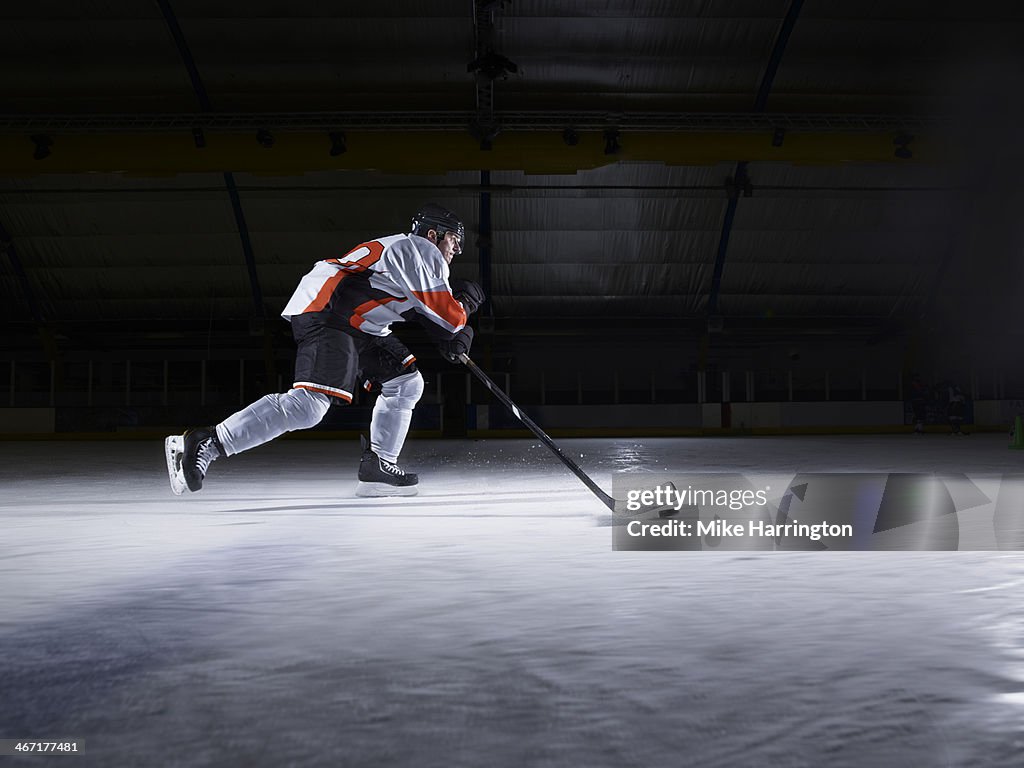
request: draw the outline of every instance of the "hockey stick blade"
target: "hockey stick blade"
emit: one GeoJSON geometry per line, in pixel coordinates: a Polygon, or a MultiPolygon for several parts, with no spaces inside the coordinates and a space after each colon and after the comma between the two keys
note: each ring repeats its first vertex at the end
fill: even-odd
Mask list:
{"type": "Polygon", "coordinates": [[[467,354],[463,353],[457,357],[488,389],[497,398],[510,409],[513,414],[519,420],[549,449],[606,506],[613,512],[615,511],[615,499],[606,493],[570,458],[564,454],[554,441],[519,408],[490,378],[476,363],[471,360],[467,354]]]}

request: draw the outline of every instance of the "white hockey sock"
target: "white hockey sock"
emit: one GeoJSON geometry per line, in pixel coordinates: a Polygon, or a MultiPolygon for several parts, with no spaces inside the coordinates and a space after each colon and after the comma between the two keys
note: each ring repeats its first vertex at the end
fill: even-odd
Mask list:
{"type": "Polygon", "coordinates": [[[375,403],[370,426],[371,447],[378,456],[392,463],[396,463],[408,433],[414,407],[422,395],[424,388],[423,376],[417,371],[383,382],[382,389],[375,403]]]}
{"type": "Polygon", "coordinates": [[[239,453],[270,441],[286,432],[313,427],[322,420],[330,405],[330,396],[302,388],[294,388],[283,394],[270,394],[232,415],[216,426],[216,432],[227,456],[239,453]]]}

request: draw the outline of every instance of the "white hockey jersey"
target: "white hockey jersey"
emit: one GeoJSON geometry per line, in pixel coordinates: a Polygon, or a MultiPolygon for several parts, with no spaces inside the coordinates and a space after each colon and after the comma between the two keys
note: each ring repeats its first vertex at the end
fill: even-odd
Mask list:
{"type": "Polygon", "coordinates": [[[282,313],[285,319],[304,313],[331,313],[362,332],[376,336],[389,336],[391,323],[408,319],[420,319],[433,337],[448,338],[465,326],[467,318],[464,308],[451,294],[449,266],[436,246],[425,238],[415,235],[396,234],[361,243],[342,257],[320,261],[302,279],[282,313]]]}

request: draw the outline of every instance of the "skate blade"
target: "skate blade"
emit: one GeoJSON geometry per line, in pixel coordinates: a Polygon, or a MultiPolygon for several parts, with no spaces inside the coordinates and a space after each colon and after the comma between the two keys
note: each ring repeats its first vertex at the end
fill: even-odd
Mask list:
{"type": "Polygon", "coordinates": [[[384,483],[376,483],[359,481],[355,494],[360,497],[384,497],[407,496],[415,496],[418,492],[418,485],[406,486],[394,486],[384,483]]]}
{"type": "Polygon", "coordinates": [[[169,479],[172,492],[175,495],[182,495],[187,487],[185,482],[183,473],[180,468],[180,458],[183,453],[183,437],[179,435],[175,436],[170,436],[165,439],[165,455],[169,479]]]}

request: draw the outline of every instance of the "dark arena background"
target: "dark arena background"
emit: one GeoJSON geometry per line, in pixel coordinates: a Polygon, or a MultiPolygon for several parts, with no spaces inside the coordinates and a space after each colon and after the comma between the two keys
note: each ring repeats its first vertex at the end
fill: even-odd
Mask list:
{"type": "Polygon", "coordinates": [[[801,0],[315,2],[311,0],[55,0],[0,6],[0,752],[12,764],[38,764],[49,750],[83,766],[892,766],[1020,766],[1024,760],[1024,450],[1024,224],[1023,4],[1012,2],[801,0]],[[548,438],[543,441],[463,364],[447,362],[418,324],[394,326],[427,380],[400,463],[421,477],[417,497],[359,499],[356,474],[375,395],[330,410],[320,425],[213,464],[201,492],[172,495],[162,441],[292,385],[296,346],[280,311],[310,266],[374,237],[408,232],[412,215],[426,201],[449,207],[466,223],[465,245],[450,270],[484,287],[471,358],[548,438]],[[679,491],[694,478],[764,491],[768,522],[851,522],[853,538],[743,544],[699,505],[626,507],[668,477],[679,491]],[[686,547],[631,540],[630,526],[710,522],[686,547]]]}

